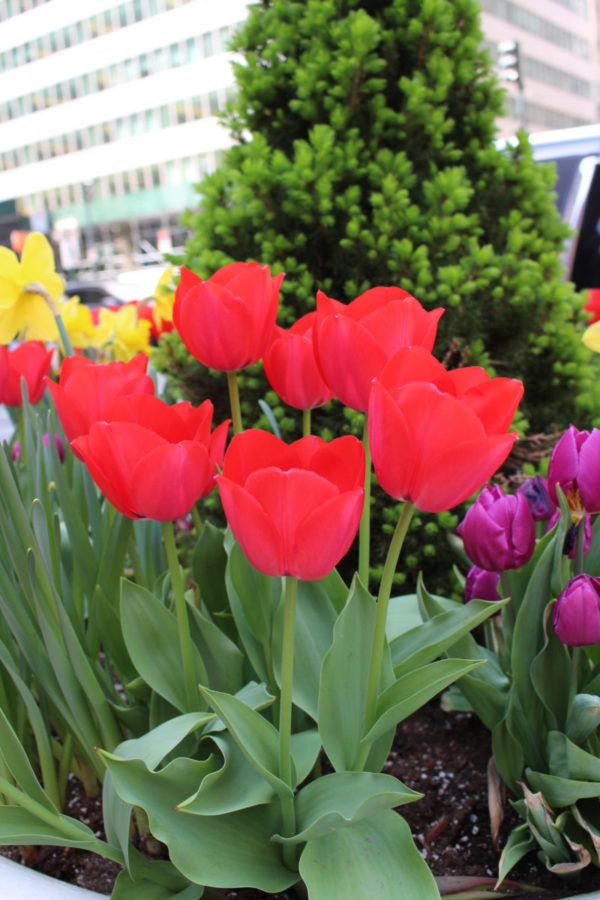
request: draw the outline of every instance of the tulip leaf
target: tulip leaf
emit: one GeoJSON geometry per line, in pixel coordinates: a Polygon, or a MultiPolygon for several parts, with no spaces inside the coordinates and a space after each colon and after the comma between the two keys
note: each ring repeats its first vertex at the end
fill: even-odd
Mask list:
{"type": "Polygon", "coordinates": [[[401,898],[417,898],[421,900],[439,900],[440,896],[433,876],[414,844],[407,823],[394,811],[383,810],[375,817],[364,819],[325,835],[309,840],[300,858],[300,873],[308,889],[309,896],[331,900],[346,900],[350,897],[373,898],[380,900],[397,900],[401,898]]]}
{"type": "Polygon", "coordinates": [[[249,661],[260,680],[266,683],[271,691],[275,691],[276,686],[272,668],[271,649],[271,633],[272,619],[280,597],[281,581],[257,572],[246,559],[240,547],[230,535],[226,535],[225,544],[229,554],[229,558],[226,570],[226,584],[230,607],[240,639],[246,652],[249,661]]]}
{"type": "Polygon", "coordinates": [[[600,783],[566,778],[537,771],[526,769],[527,782],[534,790],[542,793],[547,803],[554,807],[564,807],[573,805],[579,800],[587,798],[600,798],[600,783]]]}
{"type": "MultiPolygon", "coordinates": [[[[334,626],[337,619],[337,612],[330,599],[327,589],[328,578],[310,582],[299,581],[297,596],[295,634],[293,696],[294,703],[316,720],[318,715],[318,703],[322,660],[331,646],[334,626]]],[[[273,664],[275,676],[279,685],[281,678],[282,634],[283,630],[283,605],[280,605],[276,613],[273,632],[273,664]]]]}
{"type": "Polygon", "coordinates": [[[51,811],[58,814],[56,808],[42,788],[25,751],[3,710],[0,705],[0,758],[4,763],[3,769],[8,769],[21,789],[30,797],[46,810],[51,811]]]}
{"type": "Polygon", "coordinates": [[[571,741],[564,733],[557,731],[549,731],[548,740],[549,771],[553,774],[559,774],[567,778],[592,781],[597,782],[598,796],[600,796],[600,758],[586,751],[571,741]]]}
{"type": "Polygon", "coordinates": [[[220,735],[208,735],[207,738],[213,741],[222,755],[222,763],[220,767],[206,774],[196,792],[178,804],[179,809],[190,814],[209,816],[223,815],[238,810],[271,802],[274,796],[273,788],[251,763],[230,735],[226,734],[220,735]]]}
{"type": "Polygon", "coordinates": [[[367,682],[376,610],[375,600],[356,578],[349,593],[347,602],[334,627],[332,644],[322,662],[318,708],[318,723],[324,749],[334,768],[339,772],[351,769],[358,755],[364,727],[367,682]]]}
{"type": "Polygon", "coordinates": [[[296,797],[296,819],[297,833],[289,839],[276,834],[272,839],[287,844],[300,843],[332,832],[374,815],[380,811],[421,799],[423,795],[408,788],[393,776],[364,772],[344,772],[325,775],[302,788],[296,797]]]}
{"type": "Polygon", "coordinates": [[[565,729],[569,708],[571,688],[571,675],[572,663],[567,648],[557,637],[550,621],[554,604],[548,604],[544,612],[545,639],[544,645],[532,662],[531,667],[531,681],[540,700],[545,708],[551,728],[565,729]]]}
{"type": "Polygon", "coordinates": [[[203,896],[204,887],[199,885],[190,885],[177,892],[163,885],[158,884],[147,879],[135,880],[130,876],[126,869],[119,873],[110,896],[110,900],[198,900],[203,896]]]}
{"type": "Polygon", "coordinates": [[[568,717],[565,730],[568,737],[575,743],[580,745],[593,733],[600,724],[600,696],[588,693],[578,693],[573,699],[570,705],[568,717]]]}
{"type": "Polygon", "coordinates": [[[198,762],[183,758],[176,759],[159,772],[151,772],[141,760],[123,760],[111,754],[104,754],[117,793],[126,803],[143,808],[147,812],[152,835],[167,845],[172,863],[190,881],[198,885],[209,884],[217,888],[251,887],[271,893],[283,891],[297,881],[298,876],[283,865],[278,846],[269,838],[279,828],[279,804],[256,807],[218,816],[191,815],[176,809],[198,780],[198,762]]]}
{"type": "Polygon", "coordinates": [[[447,659],[443,659],[415,669],[397,680],[380,695],[377,705],[376,721],[364,738],[364,742],[372,742],[410,715],[450,684],[473,669],[481,665],[481,661],[447,659]]]}
{"type": "MultiPolygon", "coordinates": [[[[160,725],[138,738],[125,741],[115,749],[114,754],[121,758],[141,760],[152,770],[185,739],[187,735],[214,719],[214,714],[209,712],[185,713],[160,725]]],[[[109,772],[104,780],[103,789],[103,809],[104,823],[108,840],[113,845],[121,848],[127,866],[129,863],[130,844],[129,839],[129,827],[131,808],[115,792],[109,772]]]]}
{"type": "MultiPolygon", "coordinates": [[[[121,601],[121,619],[123,632],[128,651],[138,672],[153,689],[182,713],[188,711],[184,686],[185,682],[179,644],[176,618],[149,590],[122,578],[121,601]]],[[[197,681],[207,683],[206,671],[198,651],[194,648],[193,655],[197,681]]]]}
{"type": "Polygon", "coordinates": [[[41,845],[73,847],[98,851],[98,840],[89,828],[76,820],[55,811],[56,817],[56,824],[52,825],[47,821],[43,821],[28,810],[22,807],[1,805],[0,810],[0,845],[41,845]]]}
{"type": "Polygon", "coordinates": [[[291,794],[291,789],[279,776],[279,736],[276,728],[260,714],[235,697],[224,693],[201,688],[201,692],[218,715],[225,723],[231,735],[249,761],[279,795],[291,794]]]}
{"type": "Polygon", "coordinates": [[[407,632],[423,624],[423,618],[421,614],[418,599],[416,594],[408,594],[391,597],[389,602],[387,619],[386,624],[386,636],[391,646],[395,639],[407,632]]]}
{"type": "Polygon", "coordinates": [[[212,621],[201,613],[195,606],[190,605],[189,610],[191,618],[191,630],[194,642],[199,651],[208,675],[208,683],[216,689],[231,693],[238,691],[244,683],[243,674],[243,669],[245,658],[238,646],[229,638],[225,632],[212,621]]]}
{"type": "Polygon", "coordinates": [[[398,636],[391,644],[392,660],[396,677],[399,677],[411,669],[433,661],[457,641],[504,606],[509,601],[503,600],[495,603],[487,601],[474,599],[467,604],[462,604],[453,610],[436,614],[427,621],[398,636]]]}
{"type": "Polygon", "coordinates": [[[498,876],[497,887],[499,887],[506,878],[509,873],[519,861],[537,846],[534,838],[527,823],[523,823],[513,828],[503,849],[501,855],[498,868],[498,876]]]}
{"type": "Polygon", "coordinates": [[[192,564],[193,576],[199,587],[201,599],[211,615],[218,615],[229,614],[229,604],[225,581],[225,573],[227,562],[227,555],[223,544],[224,538],[223,530],[206,521],[203,525],[193,553],[192,564]]]}
{"type": "Polygon", "coordinates": [[[515,791],[517,783],[522,776],[525,759],[521,743],[512,730],[512,721],[508,714],[508,705],[506,715],[492,728],[492,747],[493,755],[498,771],[506,785],[515,791]]]}

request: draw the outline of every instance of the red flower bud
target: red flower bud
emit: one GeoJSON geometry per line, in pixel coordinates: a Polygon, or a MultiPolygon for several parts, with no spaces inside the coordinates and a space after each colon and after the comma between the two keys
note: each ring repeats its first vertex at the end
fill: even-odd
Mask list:
{"type": "Polygon", "coordinates": [[[52,350],[48,351],[43,343],[39,341],[25,341],[12,350],[5,345],[0,346],[0,402],[10,406],[20,406],[22,402],[21,379],[24,378],[27,386],[28,397],[31,404],[35,404],[39,402],[44,392],[46,384],[45,378],[49,373],[51,364],[52,350]]]}

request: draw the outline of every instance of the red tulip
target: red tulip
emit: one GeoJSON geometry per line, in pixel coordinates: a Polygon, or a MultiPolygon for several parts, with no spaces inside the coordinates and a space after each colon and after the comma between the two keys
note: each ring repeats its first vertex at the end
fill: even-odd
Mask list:
{"type": "Polygon", "coordinates": [[[438,512],[449,509],[465,500],[481,487],[505,460],[517,436],[506,432],[523,392],[522,383],[516,380],[490,377],[481,368],[448,371],[422,348],[412,347],[401,351],[393,358],[373,384],[369,406],[369,437],[375,472],[381,487],[394,498],[410,501],[423,511],[438,512]]]}
{"type": "Polygon", "coordinates": [[[315,436],[309,436],[288,445],[270,433],[259,430],[249,430],[234,436],[225,456],[222,475],[217,476],[222,504],[232,531],[252,565],[268,575],[291,575],[308,580],[318,579],[330,572],[348,549],[357,531],[363,506],[365,465],[364,450],[359,440],[351,436],[340,437],[328,443],[315,436]]]}
{"type": "Polygon", "coordinates": [[[50,371],[52,351],[48,351],[43,343],[39,341],[26,341],[12,350],[5,345],[0,346],[0,402],[10,406],[20,406],[22,402],[21,379],[24,378],[27,386],[28,397],[31,404],[35,404],[39,402],[44,392],[46,384],[45,379],[50,371]]]}
{"type": "Polygon", "coordinates": [[[366,411],[372,379],[378,376],[390,358],[401,348],[417,344],[431,351],[436,337],[438,321],[443,313],[441,308],[427,312],[416,299],[399,287],[377,287],[367,291],[346,306],[319,291],[317,295],[317,320],[314,330],[314,341],[317,360],[325,381],[344,404],[357,410],[366,411]]]}
{"type": "Polygon", "coordinates": [[[271,276],[269,268],[254,262],[229,264],[221,268],[206,281],[182,266],[180,281],[176,291],[173,313],[174,324],[188,350],[200,362],[208,367],[222,371],[235,371],[258,361],[266,349],[276,321],[280,285],[284,275],[271,276]]]}
{"type": "Polygon", "coordinates": [[[276,325],[272,339],[263,357],[264,371],[271,386],[282,399],[289,405],[302,410],[318,407],[332,399],[333,393],[324,381],[317,365],[313,348],[312,333],[317,313],[312,312],[298,319],[288,331],[276,325]]]}
{"type": "Polygon", "coordinates": [[[84,461],[97,485],[115,507],[129,518],[149,518],[161,521],[169,521],[185,515],[198,500],[213,489],[217,465],[222,462],[229,421],[224,422],[211,433],[213,406],[208,399],[197,408],[186,402],[170,406],[158,398],[145,394],[123,396],[112,404],[109,421],[98,421],[92,424],[87,434],[72,441],[73,450],[84,461]]]}
{"type": "Polygon", "coordinates": [[[65,358],[62,364],[58,384],[49,380],[47,382],[54,401],[61,424],[69,441],[87,433],[94,422],[105,419],[112,403],[116,398],[130,394],[154,394],[154,386],[151,378],[146,373],[148,358],[145,354],[139,354],[127,363],[117,362],[98,364],[82,356],[73,356],[65,358]]]}

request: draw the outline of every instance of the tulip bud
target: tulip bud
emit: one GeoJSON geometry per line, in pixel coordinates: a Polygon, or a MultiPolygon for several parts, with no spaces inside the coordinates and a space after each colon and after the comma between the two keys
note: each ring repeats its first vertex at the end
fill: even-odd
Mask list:
{"type": "Polygon", "coordinates": [[[492,572],[500,572],[521,567],[531,558],[535,545],[535,525],[530,508],[523,494],[506,495],[499,486],[486,485],[483,489],[457,529],[463,540],[466,553],[475,565],[492,572]]]}
{"type": "Polygon", "coordinates": [[[555,509],[555,505],[550,498],[548,490],[547,480],[543,476],[537,475],[527,480],[524,484],[519,487],[518,492],[524,495],[529,505],[533,517],[535,521],[548,521],[552,515],[555,509]]]}
{"type": "Polygon", "coordinates": [[[498,589],[500,577],[500,573],[486,570],[474,565],[469,571],[466,578],[464,590],[464,598],[466,602],[473,599],[481,599],[494,602],[501,599],[498,589]]]}
{"type": "Polygon", "coordinates": [[[586,574],[580,574],[569,581],[556,603],[554,610],[553,622],[556,635],[562,642],[571,646],[593,645],[600,640],[600,578],[590,576],[586,574]]]}

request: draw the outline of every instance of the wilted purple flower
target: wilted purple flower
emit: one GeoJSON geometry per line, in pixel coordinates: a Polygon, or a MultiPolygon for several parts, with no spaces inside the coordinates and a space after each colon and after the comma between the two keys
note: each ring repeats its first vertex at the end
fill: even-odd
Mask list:
{"type": "Polygon", "coordinates": [[[500,573],[489,571],[473,565],[470,569],[466,577],[464,592],[464,597],[465,601],[469,601],[473,599],[479,599],[491,601],[497,601],[501,599],[498,589],[500,578],[500,573]]]}
{"type": "MultiPolygon", "coordinates": [[[[576,540],[578,523],[573,523],[566,534],[563,552],[568,555],[570,559],[575,559],[576,555],[576,540]]],[[[589,551],[592,539],[592,524],[590,515],[586,515],[583,523],[584,531],[584,546],[583,551],[585,556],[589,551]]],[[[549,521],[546,532],[550,531],[554,526],[560,517],[560,510],[557,508],[549,521]]]]}
{"type": "Polygon", "coordinates": [[[556,635],[563,643],[573,646],[593,645],[600,640],[600,578],[590,576],[586,574],[580,574],[569,581],[558,599],[554,608],[553,622],[556,635]]]}
{"type": "Polygon", "coordinates": [[[535,521],[547,521],[553,514],[556,508],[549,495],[547,479],[540,475],[536,475],[525,482],[519,487],[518,492],[523,494],[526,498],[535,521]]]}
{"type": "Polygon", "coordinates": [[[466,553],[475,565],[492,572],[499,572],[520,567],[531,558],[535,545],[535,525],[529,505],[523,494],[506,495],[499,486],[486,485],[483,489],[457,529],[463,540],[466,553]]]}
{"type": "Polygon", "coordinates": [[[580,431],[571,425],[556,444],[551,455],[548,473],[548,487],[550,498],[558,505],[556,485],[559,484],[566,498],[574,520],[580,519],[586,512],[591,513],[600,512],[600,430],[594,428],[591,433],[587,431],[580,431]]]}

